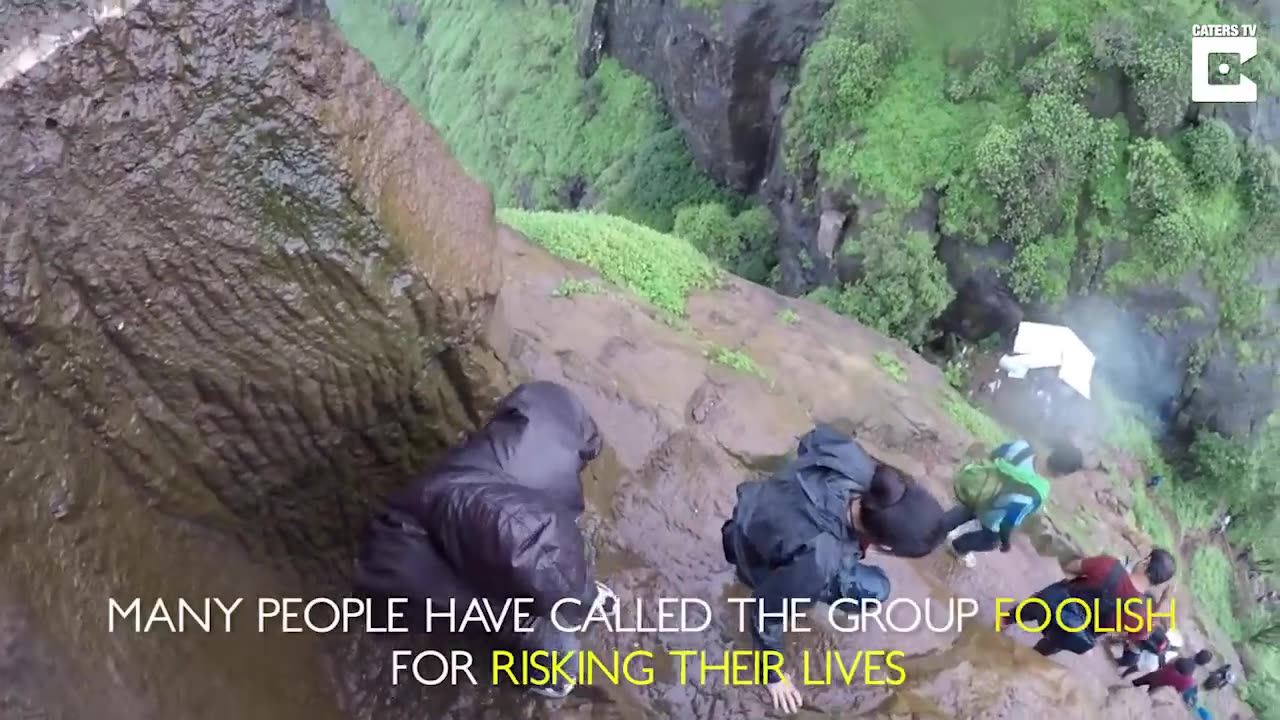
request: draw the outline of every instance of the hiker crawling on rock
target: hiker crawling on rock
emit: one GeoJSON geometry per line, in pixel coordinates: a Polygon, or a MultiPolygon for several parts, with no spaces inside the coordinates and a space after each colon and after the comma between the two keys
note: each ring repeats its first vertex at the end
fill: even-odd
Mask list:
{"type": "Polygon", "coordinates": [[[1045,476],[1058,477],[1068,475],[1081,469],[1083,462],[1081,452],[1073,445],[1062,443],[1055,447],[1046,459],[1039,459],[1030,444],[1022,439],[998,446],[985,461],[970,463],[962,467],[955,480],[955,491],[959,504],[944,515],[943,528],[952,542],[947,546],[968,567],[976,567],[975,553],[989,552],[998,548],[1003,552],[1010,551],[1012,533],[1043,507],[1049,498],[1050,486],[1045,476]],[[959,535],[962,526],[974,520],[978,521],[978,529],[959,535]]]}
{"type": "Polygon", "coordinates": [[[1224,664],[1210,673],[1202,684],[1205,690],[1216,690],[1224,688],[1235,683],[1236,679],[1235,675],[1230,664],[1224,664]]]}
{"type": "Polygon", "coordinates": [[[1132,684],[1136,687],[1147,687],[1149,695],[1161,688],[1167,687],[1172,688],[1189,704],[1194,704],[1194,692],[1196,685],[1194,674],[1197,667],[1206,665],[1213,660],[1213,654],[1208,651],[1202,651],[1193,657],[1181,657],[1164,667],[1135,679],[1132,684]]]}
{"type": "MultiPolygon", "coordinates": [[[[1167,550],[1156,548],[1129,572],[1121,559],[1105,555],[1072,560],[1063,565],[1064,571],[1073,577],[1049,585],[1036,594],[1050,609],[1051,617],[1034,649],[1046,657],[1066,649],[1078,655],[1086,653],[1096,645],[1097,637],[1092,628],[1115,627],[1115,602],[1146,598],[1157,611],[1169,597],[1168,587],[1158,598],[1156,588],[1169,582],[1175,574],[1176,562],[1167,550]],[[1088,618],[1079,603],[1062,604],[1072,597],[1081,600],[1090,608],[1099,607],[1101,618],[1088,618]]],[[[1127,633],[1130,644],[1139,645],[1148,635],[1148,628],[1142,627],[1127,633]]],[[[1042,616],[1027,621],[1036,625],[1046,621],[1042,616]]],[[[1127,624],[1131,625],[1135,622],[1130,618],[1127,624]]]]}
{"type": "MultiPolygon", "coordinates": [[[[552,608],[560,599],[575,598],[579,603],[565,603],[556,610],[560,624],[580,624],[597,602],[608,608],[617,598],[605,586],[592,581],[584,540],[576,524],[585,507],[580,471],[601,451],[602,441],[594,421],[576,397],[566,388],[548,381],[522,384],[501,401],[494,415],[481,430],[453,449],[430,471],[388,499],[384,510],[371,521],[361,540],[354,581],[358,589],[371,596],[440,603],[455,599],[459,607],[479,598],[499,603],[509,598],[530,598],[536,619],[533,632],[512,633],[514,644],[526,651],[544,650],[564,653],[578,648],[575,636],[558,631],[549,619],[552,608]]],[[[560,677],[530,690],[546,697],[565,697],[575,685],[560,677]]],[[[568,675],[578,677],[576,662],[569,662],[568,675]]]]}
{"type": "Polygon", "coordinates": [[[1150,673],[1167,665],[1177,658],[1181,640],[1180,635],[1161,625],[1156,625],[1146,637],[1134,644],[1124,640],[1122,653],[1117,660],[1118,667],[1124,668],[1120,677],[1128,677],[1136,673],[1150,673]]]}
{"type": "MultiPolygon", "coordinates": [[[[890,591],[890,582],[881,568],[861,563],[872,547],[893,555],[916,558],[925,556],[941,542],[939,503],[926,489],[904,477],[898,470],[874,461],[852,437],[822,424],[800,438],[796,458],[770,478],[740,483],[732,517],[721,527],[725,559],[735,567],[739,581],[753,589],[756,609],[779,614],[788,599],[804,598],[829,605],[841,599],[885,601],[890,591]]],[[[772,672],[767,688],[774,708],[786,713],[796,712],[803,700],[787,674],[772,672]]],[[[766,615],[763,628],[753,614],[752,633],[757,650],[783,651],[782,623],[766,615]]]]}

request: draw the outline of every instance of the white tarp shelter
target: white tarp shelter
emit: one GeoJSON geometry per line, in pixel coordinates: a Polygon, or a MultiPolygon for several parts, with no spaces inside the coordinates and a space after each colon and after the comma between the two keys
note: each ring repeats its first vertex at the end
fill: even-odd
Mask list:
{"type": "Polygon", "coordinates": [[[1019,325],[1015,339],[1013,353],[1002,357],[998,365],[1010,378],[1023,379],[1030,370],[1042,368],[1058,368],[1058,377],[1066,384],[1087,399],[1091,397],[1090,389],[1095,357],[1092,352],[1071,329],[1064,326],[1024,322],[1019,325]]]}

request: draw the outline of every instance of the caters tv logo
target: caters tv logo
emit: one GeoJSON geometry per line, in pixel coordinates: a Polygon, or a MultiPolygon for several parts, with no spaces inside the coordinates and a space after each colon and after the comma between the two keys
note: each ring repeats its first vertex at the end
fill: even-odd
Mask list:
{"type": "Polygon", "coordinates": [[[1251,103],[1257,101],[1258,90],[1256,83],[1240,72],[1237,83],[1211,82],[1213,74],[1221,80],[1229,77],[1234,69],[1258,55],[1257,25],[1194,25],[1192,36],[1192,101],[1197,102],[1234,103],[1251,103]]]}

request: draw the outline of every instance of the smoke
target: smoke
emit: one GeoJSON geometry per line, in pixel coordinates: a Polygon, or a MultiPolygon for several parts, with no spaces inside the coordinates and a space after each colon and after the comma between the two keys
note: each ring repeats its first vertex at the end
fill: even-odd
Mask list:
{"type": "MultiPolygon", "coordinates": [[[[1148,419],[1165,426],[1173,420],[1172,411],[1182,393],[1186,361],[1198,333],[1197,328],[1185,323],[1161,334],[1148,327],[1147,317],[1160,316],[1161,308],[1143,307],[1136,303],[1125,309],[1105,297],[1085,297],[1075,300],[1062,314],[1061,322],[1072,328],[1093,352],[1096,359],[1094,374],[1095,388],[1098,380],[1119,398],[1135,404],[1147,411],[1148,419]]],[[[1170,305],[1173,309],[1185,303],[1171,299],[1147,298],[1156,305],[1170,305]]]]}

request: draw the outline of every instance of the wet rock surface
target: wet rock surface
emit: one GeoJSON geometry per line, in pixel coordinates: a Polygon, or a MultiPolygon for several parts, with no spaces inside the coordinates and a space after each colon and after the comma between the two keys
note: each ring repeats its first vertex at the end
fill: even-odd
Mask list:
{"type": "Polygon", "coordinates": [[[700,166],[719,181],[739,191],[753,191],[765,175],[772,138],[791,78],[787,77],[821,27],[821,21],[833,0],[755,0],[717,4],[714,11],[687,9],[684,3],[647,0],[593,0],[585,10],[595,31],[580,38],[586,59],[596,55],[601,49],[656,84],[678,121],[700,166]]]}
{"type": "MultiPolygon", "coordinates": [[[[7,397],[0,409],[0,454],[5,500],[0,516],[0,582],[25,608],[22,639],[58,651],[66,682],[50,693],[37,685],[9,704],[69,718],[348,718],[345,700],[375,681],[359,678],[358,643],[257,635],[250,623],[230,634],[107,633],[107,598],[256,597],[343,591],[352,542],[373,498],[414,471],[480,417],[502,367],[474,341],[491,309],[498,284],[490,197],[459,170],[435,135],[322,20],[314,2],[157,1],[104,24],[0,89],[0,366],[7,397]]],[[[24,669],[11,687],[8,664],[0,663],[5,692],[39,677],[24,669]]]]}
{"type": "MultiPolygon", "coordinates": [[[[698,596],[721,610],[712,629],[699,637],[594,634],[588,643],[597,649],[640,647],[659,652],[681,649],[719,651],[727,646],[748,647],[726,598],[746,595],[721,556],[718,527],[732,508],[733,488],[744,478],[774,466],[813,421],[828,421],[854,432],[873,455],[918,476],[941,497],[949,497],[950,474],[971,440],[936,409],[944,384],[937,370],[905,349],[822,309],[740,282],[690,300],[689,328],[674,330],[619,292],[552,297],[563,279],[590,273],[560,262],[512,234],[503,233],[506,279],[491,330],[493,346],[538,377],[564,382],[581,395],[612,445],[613,457],[592,468],[587,494],[602,531],[595,539],[601,573],[623,599],[698,596]],[[758,362],[765,378],[739,373],[705,359],[711,346],[741,351],[758,362]],[[877,352],[896,353],[907,373],[904,384],[890,378],[872,359],[877,352]],[[800,321],[790,325],[776,319],[783,308],[796,312],[800,321]]],[[[958,632],[883,632],[877,629],[835,637],[816,633],[791,637],[792,651],[899,649],[906,653],[907,682],[900,687],[806,687],[811,715],[923,718],[1062,718],[1183,717],[1186,709],[1174,702],[1153,709],[1145,694],[1120,681],[1102,652],[1044,660],[1030,649],[1035,637],[1018,630],[994,633],[994,598],[1025,597],[1061,576],[1055,559],[1078,551],[1052,523],[1031,537],[1017,538],[1012,553],[983,556],[978,570],[966,570],[941,552],[918,562],[872,556],[893,578],[895,596],[926,603],[941,617],[950,598],[978,598],[981,615],[958,632]]],[[[667,717],[749,717],[764,714],[758,690],[715,685],[683,688],[667,677],[663,684],[626,690],[667,717]]],[[[1213,710],[1247,713],[1230,697],[1213,710]]],[[[597,709],[588,701],[568,701],[579,712],[597,709]]]]}
{"type": "MultiPolygon", "coordinates": [[[[0,718],[301,720],[315,718],[737,718],[766,714],[756,689],[681,684],[668,663],[651,686],[585,688],[561,703],[536,702],[505,688],[457,689],[391,685],[389,651],[406,643],[362,637],[262,636],[241,625],[232,634],[107,633],[106,599],[342,594],[352,542],[375,497],[405,480],[479,419],[516,374],[561,381],[580,393],[611,445],[588,470],[588,529],[600,574],[626,600],[700,596],[719,611],[711,631],[690,636],[595,632],[586,639],[592,649],[720,650],[747,647],[726,599],[742,595],[720,553],[719,530],[740,480],[775,466],[816,419],[856,431],[873,454],[916,475],[944,497],[952,467],[970,440],[939,412],[940,374],[906,349],[826,311],[739,281],[692,299],[688,327],[676,330],[619,292],[553,298],[565,276],[584,275],[494,224],[490,199],[452,160],[433,132],[315,17],[316,3],[155,2],[97,30],[0,91],[0,365],[10,395],[0,409],[0,458],[5,496],[0,522],[0,718]],[[715,346],[746,353],[765,377],[743,374],[706,359],[715,346]],[[880,351],[897,355],[907,382],[891,378],[872,357],[880,351]],[[797,313],[794,325],[776,319],[783,308],[797,313]]],[[[905,686],[808,688],[809,715],[921,718],[1130,717],[1146,712],[1098,656],[1046,662],[1029,651],[1030,637],[991,631],[995,595],[1024,596],[1058,577],[1057,567],[1022,540],[990,570],[962,571],[943,553],[917,562],[877,558],[893,577],[896,594],[941,608],[954,596],[983,599],[983,617],[959,632],[800,637],[794,649],[900,649],[908,654],[905,686]]]]}

